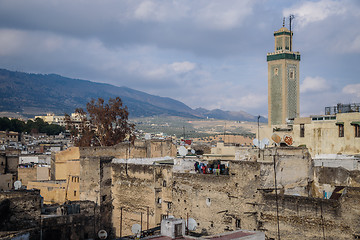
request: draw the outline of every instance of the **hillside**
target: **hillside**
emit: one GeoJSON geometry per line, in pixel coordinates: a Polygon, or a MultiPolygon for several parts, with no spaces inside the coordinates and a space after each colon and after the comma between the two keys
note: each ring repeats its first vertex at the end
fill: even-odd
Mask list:
{"type": "Polygon", "coordinates": [[[210,111],[205,109],[192,109],[180,101],[165,97],[156,96],[125,87],[119,87],[108,84],[92,82],[87,80],[73,79],[54,74],[36,74],[10,71],[0,68],[0,112],[12,112],[21,114],[25,116],[32,116],[52,112],[58,114],[69,113],[73,112],[77,107],[85,108],[87,102],[94,98],[104,98],[105,100],[119,96],[128,108],[130,113],[130,117],[169,116],[174,116],[190,118],[204,118],[208,117],[228,120],[249,121],[254,121],[258,118],[244,112],[231,112],[219,110],[219,109],[210,111]]]}

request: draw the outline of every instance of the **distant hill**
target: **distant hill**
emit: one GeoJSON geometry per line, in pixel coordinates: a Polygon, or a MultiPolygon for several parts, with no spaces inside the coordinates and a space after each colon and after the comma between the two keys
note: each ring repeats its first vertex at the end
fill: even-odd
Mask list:
{"type": "Polygon", "coordinates": [[[25,116],[31,116],[43,114],[50,112],[57,114],[71,113],[77,108],[86,108],[86,103],[92,99],[96,99],[100,97],[106,100],[119,96],[128,108],[131,117],[168,116],[174,116],[190,118],[204,118],[208,117],[213,118],[229,120],[248,121],[254,121],[258,118],[244,112],[233,112],[218,110],[220,109],[210,111],[205,109],[199,108],[194,110],[181,102],[170,98],[157,96],[125,87],[119,87],[108,84],[92,82],[87,80],[73,79],[54,74],[36,74],[11,71],[0,68],[0,112],[12,112],[21,114],[25,116]]]}
{"type": "MultiPolygon", "coordinates": [[[[194,110],[199,114],[205,117],[217,119],[226,120],[248,121],[256,122],[258,118],[258,116],[254,116],[250,114],[243,111],[224,111],[219,109],[209,110],[202,108],[198,108],[194,110]]],[[[267,122],[267,118],[265,118],[261,116],[260,118],[260,122],[267,122]]]]}

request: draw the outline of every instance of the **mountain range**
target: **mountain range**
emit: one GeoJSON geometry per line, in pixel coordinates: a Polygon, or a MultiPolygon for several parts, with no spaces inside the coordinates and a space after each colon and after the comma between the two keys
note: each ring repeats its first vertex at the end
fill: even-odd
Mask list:
{"type": "MultiPolygon", "coordinates": [[[[219,109],[209,110],[202,108],[193,109],[181,102],[167,97],[162,97],[153,95],[126,87],[119,87],[109,84],[92,82],[87,80],[74,79],[65,77],[55,74],[36,74],[0,69],[0,112],[12,112],[31,117],[51,112],[57,114],[72,113],[77,108],[86,108],[86,103],[93,99],[102,98],[105,100],[119,96],[127,107],[131,118],[138,117],[161,116],[174,116],[190,118],[213,118],[226,120],[245,121],[257,121],[257,117],[242,111],[235,112],[231,111],[224,111],[219,109]]],[[[260,121],[264,123],[268,119],[261,117],[260,121]]]]}

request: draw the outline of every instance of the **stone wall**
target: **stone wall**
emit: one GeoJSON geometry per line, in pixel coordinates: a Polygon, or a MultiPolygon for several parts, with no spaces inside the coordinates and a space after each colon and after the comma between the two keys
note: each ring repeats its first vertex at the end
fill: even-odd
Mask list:
{"type": "MultiPolygon", "coordinates": [[[[340,239],[338,240],[353,239],[357,235],[360,224],[359,217],[359,208],[358,204],[359,198],[359,189],[348,189],[348,192],[339,200],[334,200],[293,196],[278,196],[279,222],[281,239],[340,239]]],[[[276,196],[272,194],[269,195],[264,195],[264,203],[259,210],[261,213],[259,217],[259,222],[262,230],[266,232],[266,236],[277,240],[278,232],[277,227],[276,196]]]]}
{"type": "Polygon", "coordinates": [[[0,174],[5,174],[6,164],[6,154],[4,153],[0,153],[0,174]]]}
{"type": "Polygon", "coordinates": [[[174,174],[173,181],[173,199],[174,205],[171,214],[178,218],[185,218],[190,217],[196,220],[198,225],[196,232],[201,232],[211,234],[220,233],[229,230],[234,230],[239,228],[250,229],[255,229],[254,221],[252,221],[253,216],[253,202],[259,202],[260,195],[258,189],[260,182],[260,165],[255,162],[237,162],[230,165],[230,175],[223,175],[179,173],[174,174]]]}
{"type": "Polygon", "coordinates": [[[144,230],[158,226],[161,222],[162,217],[169,214],[172,204],[172,196],[171,192],[172,188],[172,166],[166,165],[151,165],[129,164],[124,164],[112,163],[112,179],[113,207],[112,220],[116,230],[116,236],[120,236],[120,224],[121,226],[121,236],[131,235],[131,228],[133,224],[140,224],[144,230]]]}
{"type": "Polygon", "coordinates": [[[360,187],[360,171],[357,170],[351,171],[341,167],[334,168],[328,167],[314,167],[314,171],[313,196],[316,197],[323,197],[325,191],[328,197],[330,197],[336,186],[360,187]]]}
{"type": "Polygon", "coordinates": [[[13,175],[11,174],[0,174],[0,191],[7,191],[13,189],[13,175]]]}
{"type": "Polygon", "coordinates": [[[98,147],[84,147],[80,148],[80,153],[81,157],[93,157],[112,156],[116,158],[126,159],[129,158],[150,158],[168,156],[176,156],[177,150],[175,145],[169,140],[155,140],[143,141],[137,140],[133,145],[129,143],[120,143],[114,146],[98,147]]]}
{"type": "Polygon", "coordinates": [[[41,205],[41,199],[39,191],[35,190],[31,191],[25,190],[19,190],[15,191],[5,192],[0,192],[0,231],[14,231],[31,228],[37,227],[40,221],[41,205]]]}

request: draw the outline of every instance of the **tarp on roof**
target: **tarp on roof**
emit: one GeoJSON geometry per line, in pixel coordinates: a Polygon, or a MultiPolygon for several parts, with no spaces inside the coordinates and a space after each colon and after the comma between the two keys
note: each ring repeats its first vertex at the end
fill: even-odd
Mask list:
{"type": "Polygon", "coordinates": [[[345,189],[345,187],[343,186],[339,186],[335,187],[335,188],[330,198],[328,199],[331,199],[338,200],[342,195],[345,189]]]}

